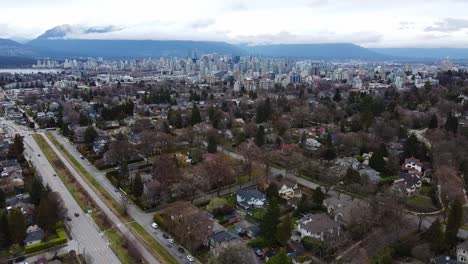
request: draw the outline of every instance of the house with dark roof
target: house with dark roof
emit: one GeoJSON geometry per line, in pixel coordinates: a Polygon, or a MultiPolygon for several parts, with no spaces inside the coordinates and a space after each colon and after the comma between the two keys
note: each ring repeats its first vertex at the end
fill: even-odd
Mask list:
{"type": "Polygon", "coordinates": [[[240,237],[238,235],[233,232],[223,230],[213,234],[208,239],[210,251],[212,254],[216,256],[225,249],[241,243],[240,237]]]}
{"type": "Polygon", "coordinates": [[[466,262],[461,262],[450,258],[450,256],[446,256],[445,255],[441,256],[438,256],[434,258],[431,259],[431,263],[434,264],[463,264],[466,262]]]}
{"type": "Polygon", "coordinates": [[[332,220],[327,214],[308,214],[301,219],[297,222],[296,231],[300,235],[301,239],[305,237],[313,237],[321,240],[322,241],[328,240],[340,236],[341,227],[337,222],[332,220]]]}
{"type": "Polygon", "coordinates": [[[41,242],[44,236],[44,231],[40,228],[36,230],[28,233],[27,234],[25,239],[24,242],[26,246],[35,244],[41,242]]]}
{"type": "Polygon", "coordinates": [[[245,210],[246,210],[254,208],[262,208],[264,207],[266,202],[266,198],[265,194],[261,192],[254,188],[250,188],[246,189],[240,189],[236,192],[237,196],[237,206],[245,210]]]}
{"type": "Polygon", "coordinates": [[[111,137],[107,135],[102,135],[104,136],[100,136],[96,137],[93,143],[93,151],[97,154],[99,154],[103,152],[108,144],[111,142],[111,137]]]}
{"type": "Polygon", "coordinates": [[[421,188],[422,184],[422,182],[421,177],[415,174],[410,174],[405,172],[401,172],[400,175],[400,179],[394,181],[393,185],[393,189],[402,195],[408,197],[413,196],[418,193],[421,188]]]}

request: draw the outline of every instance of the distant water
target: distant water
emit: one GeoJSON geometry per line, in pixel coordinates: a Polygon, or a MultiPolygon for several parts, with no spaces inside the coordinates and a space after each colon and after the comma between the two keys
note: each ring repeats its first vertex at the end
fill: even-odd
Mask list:
{"type": "Polygon", "coordinates": [[[28,68],[30,69],[24,68],[19,68],[15,69],[0,69],[0,73],[22,74],[35,74],[40,72],[43,73],[55,73],[63,71],[63,69],[38,69],[28,68]]]}

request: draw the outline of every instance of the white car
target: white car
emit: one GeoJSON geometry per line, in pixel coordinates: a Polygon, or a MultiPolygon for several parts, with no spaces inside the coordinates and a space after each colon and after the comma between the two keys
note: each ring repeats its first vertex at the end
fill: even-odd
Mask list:
{"type": "Polygon", "coordinates": [[[174,244],[174,242],[175,244],[174,239],[170,238],[169,240],[168,238],[168,242],[171,244],[174,244]]]}
{"type": "Polygon", "coordinates": [[[158,224],[157,224],[153,222],[151,225],[154,229],[157,229],[158,228],[158,224]]]}
{"type": "Polygon", "coordinates": [[[191,255],[187,255],[187,257],[186,257],[188,261],[193,262],[195,261],[195,258],[191,255]]]}

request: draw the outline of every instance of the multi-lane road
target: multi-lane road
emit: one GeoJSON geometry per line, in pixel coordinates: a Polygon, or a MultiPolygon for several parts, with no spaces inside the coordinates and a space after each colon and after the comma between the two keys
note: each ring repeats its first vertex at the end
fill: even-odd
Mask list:
{"type": "Polygon", "coordinates": [[[19,126],[10,121],[1,119],[5,129],[9,131],[12,136],[18,133],[24,137],[25,153],[26,158],[31,161],[37,172],[42,179],[44,183],[49,185],[52,190],[60,193],[65,205],[68,209],[68,213],[72,220],[65,223],[70,227],[70,231],[73,241],[69,243],[74,245],[75,249],[86,256],[90,263],[110,263],[108,264],[121,263],[109,246],[109,242],[103,237],[98,228],[90,216],[83,213],[77,202],[76,202],[59,177],[55,176],[56,173],[32,137],[30,132],[27,128],[19,126]],[[75,213],[79,213],[78,217],[73,216],[75,213]]]}
{"type": "MultiPolygon", "coordinates": [[[[128,209],[128,214],[137,222],[159,243],[163,246],[177,259],[179,263],[189,263],[186,257],[188,250],[184,250],[185,254],[178,251],[179,245],[169,243],[168,239],[163,237],[164,232],[159,229],[154,229],[150,226],[153,221],[153,214],[144,212],[137,206],[133,204],[129,204],[128,209]]],[[[50,131],[53,135],[66,150],[90,173],[101,185],[115,200],[120,202],[122,198],[120,192],[115,192],[116,189],[103,173],[98,170],[89,162],[85,159],[81,158],[80,154],[74,146],[64,137],[55,131],[50,131]]],[[[62,157],[61,153],[58,154],[62,157]]],[[[68,164],[70,162],[66,160],[68,164]]]]}

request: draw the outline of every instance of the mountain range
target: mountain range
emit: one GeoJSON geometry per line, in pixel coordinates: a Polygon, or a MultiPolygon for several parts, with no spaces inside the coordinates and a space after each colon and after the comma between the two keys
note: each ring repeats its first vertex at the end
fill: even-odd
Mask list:
{"type": "Polygon", "coordinates": [[[132,59],[154,57],[187,57],[194,53],[200,54],[213,53],[237,55],[259,55],[271,57],[282,57],[327,60],[412,60],[452,58],[453,59],[468,59],[468,49],[432,48],[377,48],[371,49],[348,43],[308,44],[237,45],[224,42],[206,41],[172,40],[117,40],[92,38],[101,34],[120,30],[112,26],[104,27],[80,27],[65,25],[48,30],[37,38],[23,44],[7,39],[0,39],[0,56],[10,57],[9,61],[14,61],[14,58],[42,58],[46,57],[55,59],[89,57],[101,57],[109,59],[132,59]],[[91,38],[79,38],[84,35],[91,36],[91,38]]]}

